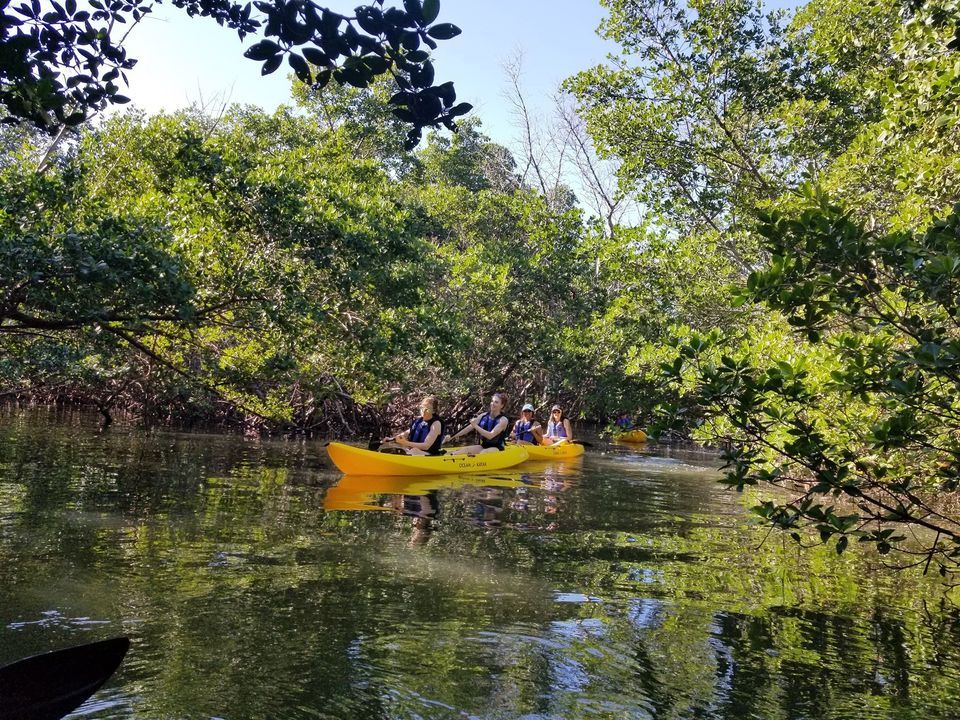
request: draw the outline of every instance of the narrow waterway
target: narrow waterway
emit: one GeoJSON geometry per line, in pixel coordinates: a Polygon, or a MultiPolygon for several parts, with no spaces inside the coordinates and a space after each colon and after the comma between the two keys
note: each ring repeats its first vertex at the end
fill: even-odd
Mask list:
{"type": "Polygon", "coordinates": [[[314,718],[957,718],[960,706],[960,614],[936,578],[886,569],[883,559],[858,547],[839,557],[830,548],[804,551],[753,521],[748,498],[723,490],[710,453],[600,445],[573,463],[529,464],[489,475],[410,480],[343,478],[330,464],[320,443],[115,427],[100,435],[92,415],[41,410],[0,413],[0,664],[39,652],[118,635],[129,635],[133,648],[119,671],[75,716],[87,718],[193,719],[314,718]]]}

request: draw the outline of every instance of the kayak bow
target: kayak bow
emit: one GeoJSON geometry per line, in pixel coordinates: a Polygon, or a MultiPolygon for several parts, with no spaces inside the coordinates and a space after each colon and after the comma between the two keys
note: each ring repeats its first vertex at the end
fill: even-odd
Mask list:
{"type": "Polygon", "coordinates": [[[638,429],[634,429],[615,435],[615,439],[619,441],[631,443],[644,443],[647,439],[646,433],[642,430],[638,429]]]}

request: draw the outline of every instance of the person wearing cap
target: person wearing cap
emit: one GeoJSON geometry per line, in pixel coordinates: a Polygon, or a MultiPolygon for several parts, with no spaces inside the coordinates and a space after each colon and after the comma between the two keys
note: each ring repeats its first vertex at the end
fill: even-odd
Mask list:
{"type": "Polygon", "coordinates": [[[571,424],[569,420],[563,412],[561,406],[554,404],[551,410],[551,415],[547,425],[547,430],[542,440],[542,444],[549,445],[565,441],[569,442],[573,442],[573,436],[571,424]]]}
{"type": "Polygon", "coordinates": [[[522,444],[533,444],[537,445],[542,444],[542,427],[536,419],[534,415],[534,405],[527,403],[522,406],[521,417],[515,422],[511,436],[513,441],[522,444]]]}

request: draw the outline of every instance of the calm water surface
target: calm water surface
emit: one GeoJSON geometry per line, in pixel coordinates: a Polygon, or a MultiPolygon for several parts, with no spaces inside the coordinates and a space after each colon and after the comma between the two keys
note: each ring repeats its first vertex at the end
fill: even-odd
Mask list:
{"type": "Polygon", "coordinates": [[[960,614],[934,578],[885,569],[879,557],[864,552],[801,551],[750,520],[749,500],[719,488],[710,454],[598,446],[574,464],[530,464],[491,475],[414,481],[341,479],[318,442],[264,441],[119,427],[98,435],[92,415],[29,411],[0,413],[0,664],[34,653],[123,634],[132,638],[133,648],[115,678],[74,716],[86,718],[694,718],[960,718],[960,614]]]}

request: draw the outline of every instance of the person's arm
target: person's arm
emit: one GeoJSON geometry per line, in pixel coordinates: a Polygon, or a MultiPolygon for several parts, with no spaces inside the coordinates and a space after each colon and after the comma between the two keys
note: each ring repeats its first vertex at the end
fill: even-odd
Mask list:
{"type": "Polygon", "coordinates": [[[544,433],[543,427],[541,426],[539,422],[535,422],[531,429],[533,436],[535,444],[539,445],[542,444],[544,433]]]}
{"type": "Polygon", "coordinates": [[[395,435],[383,438],[382,443],[395,442],[402,445],[402,440],[409,436],[410,431],[409,429],[395,435]]]}
{"type": "Polygon", "coordinates": [[[563,421],[563,423],[567,438],[567,441],[570,442],[573,440],[572,426],[569,420],[565,418],[563,421]]]}
{"type": "MultiPolygon", "coordinates": [[[[397,443],[404,447],[411,447],[426,451],[433,445],[440,433],[442,425],[438,420],[433,420],[430,425],[430,429],[425,439],[421,442],[415,442],[398,438],[397,443]]],[[[408,430],[404,435],[410,435],[408,430]]]]}
{"type": "Polygon", "coordinates": [[[491,430],[485,430],[477,425],[474,426],[477,432],[484,438],[489,440],[501,434],[505,429],[508,423],[508,419],[504,416],[501,416],[495,427],[491,430]]]}
{"type": "Polygon", "coordinates": [[[479,432],[477,425],[479,418],[473,418],[466,427],[461,430],[454,435],[445,437],[442,443],[446,443],[458,439],[472,430],[476,428],[479,432]]]}

